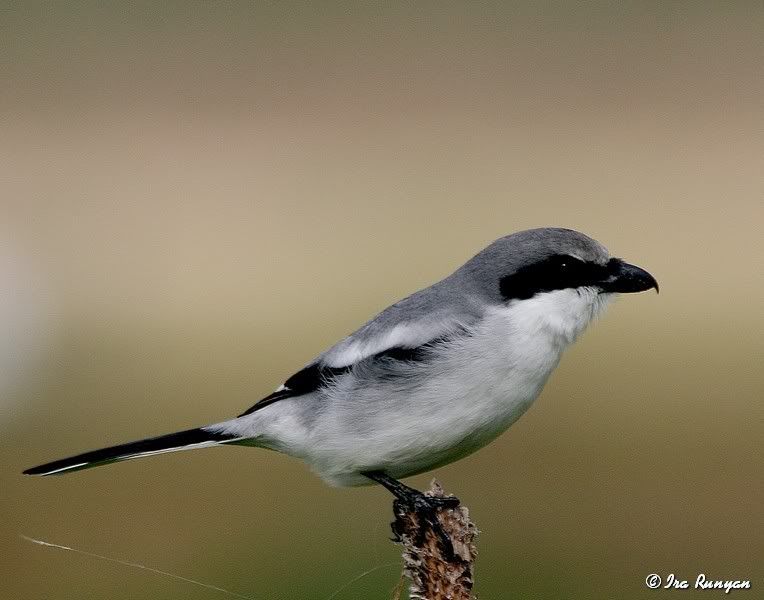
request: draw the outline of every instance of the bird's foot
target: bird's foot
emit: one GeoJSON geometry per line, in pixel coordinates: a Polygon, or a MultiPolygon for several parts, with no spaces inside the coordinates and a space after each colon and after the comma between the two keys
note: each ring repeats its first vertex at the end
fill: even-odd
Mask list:
{"type": "Polygon", "coordinates": [[[431,531],[436,537],[446,556],[450,561],[454,556],[454,549],[450,537],[443,528],[438,515],[439,511],[453,509],[459,506],[460,500],[454,496],[438,496],[424,493],[408,486],[379,471],[370,471],[362,474],[382,485],[395,496],[394,509],[396,520],[390,525],[394,536],[393,541],[399,542],[403,533],[408,529],[404,523],[407,516],[412,515],[416,516],[417,545],[421,546],[425,542],[427,531],[431,531]]]}
{"type": "Polygon", "coordinates": [[[408,514],[414,514],[418,522],[416,544],[420,546],[425,543],[428,530],[435,535],[445,556],[449,561],[454,559],[455,554],[451,538],[444,529],[438,515],[439,511],[453,509],[459,506],[460,502],[458,498],[454,496],[444,497],[432,496],[413,490],[415,492],[404,498],[398,498],[394,504],[394,509],[397,519],[391,525],[395,541],[400,541],[403,528],[401,518],[408,514]]]}

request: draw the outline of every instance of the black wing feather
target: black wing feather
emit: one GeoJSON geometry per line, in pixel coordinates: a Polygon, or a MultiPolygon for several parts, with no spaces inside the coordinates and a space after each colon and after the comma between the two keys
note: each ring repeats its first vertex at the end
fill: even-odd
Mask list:
{"type": "MultiPolygon", "coordinates": [[[[252,413],[278,401],[285,399],[303,395],[316,391],[330,381],[353,369],[353,365],[342,367],[331,367],[314,362],[293,375],[285,381],[284,387],[263,398],[239,416],[244,416],[252,413]]],[[[413,348],[394,347],[362,359],[365,360],[387,360],[416,362],[424,360],[427,353],[436,343],[442,342],[445,338],[440,338],[413,348]]]]}

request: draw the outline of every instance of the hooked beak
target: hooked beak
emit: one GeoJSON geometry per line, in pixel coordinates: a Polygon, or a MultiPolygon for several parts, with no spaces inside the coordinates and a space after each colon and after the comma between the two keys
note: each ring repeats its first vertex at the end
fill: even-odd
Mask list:
{"type": "Polygon", "coordinates": [[[614,258],[608,262],[607,269],[608,275],[600,284],[602,291],[609,293],[633,293],[653,289],[659,292],[659,287],[657,282],[653,276],[642,268],[636,266],[625,262],[620,259],[614,258]]]}

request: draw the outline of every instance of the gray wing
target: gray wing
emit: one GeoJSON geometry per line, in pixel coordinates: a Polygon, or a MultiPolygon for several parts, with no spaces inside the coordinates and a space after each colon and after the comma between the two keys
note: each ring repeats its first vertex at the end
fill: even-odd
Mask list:
{"type": "Polygon", "coordinates": [[[460,292],[455,285],[446,286],[440,283],[420,291],[390,306],[360,328],[319,356],[315,361],[332,368],[350,366],[373,355],[395,348],[412,349],[470,326],[481,317],[484,305],[475,297],[460,292]]]}
{"type": "Polygon", "coordinates": [[[417,353],[438,341],[470,328],[483,315],[484,305],[478,297],[460,292],[457,286],[443,285],[447,280],[416,293],[390,306],[353,333],[333,346],[291,377],[277,390],[257,403],[241,416],[251,413],[279,400],[314,392],[329,381],[349,371],[359,362],[382,357],[394,360],[416,360],[417,353]]]}

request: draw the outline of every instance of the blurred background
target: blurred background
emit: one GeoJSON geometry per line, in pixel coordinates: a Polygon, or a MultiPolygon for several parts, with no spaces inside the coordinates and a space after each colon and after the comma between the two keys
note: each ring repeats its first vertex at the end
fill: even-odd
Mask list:
{"type": "MultiPolygon", "coordinates": [[[[467,504],[480,528],[477,591],[481,598],[642,598],[655,594],[643,584],[648,574],[752,580],[754,589],[736,594],[753,599],[764,585],[764,343],[763,210],[764,186],[764,9],[761,2],[419,3],[3,3],[0,172],[0,597],[12,599],[211,599],[225,595],[165,577],[25,542],[20,534],[162,569],[258,599],[389,598],[399,576],[398,551],[388,540],[391,498],[379,488],[329,489],[297,461],[269,452],[236,447],[183,453],[48,479],[22,478],[23,468],[89,449],[221,420],[244,410],[332,343],[390,303],[446,275],[493,239],[519,229],[552,224],[580,229],[658,277],[662,293],[624,297],[571,349],[531,411],[493,445],[434,474],[467,504]]],[[[425,487],[433,473],[407,481],[425,487]]]]}

